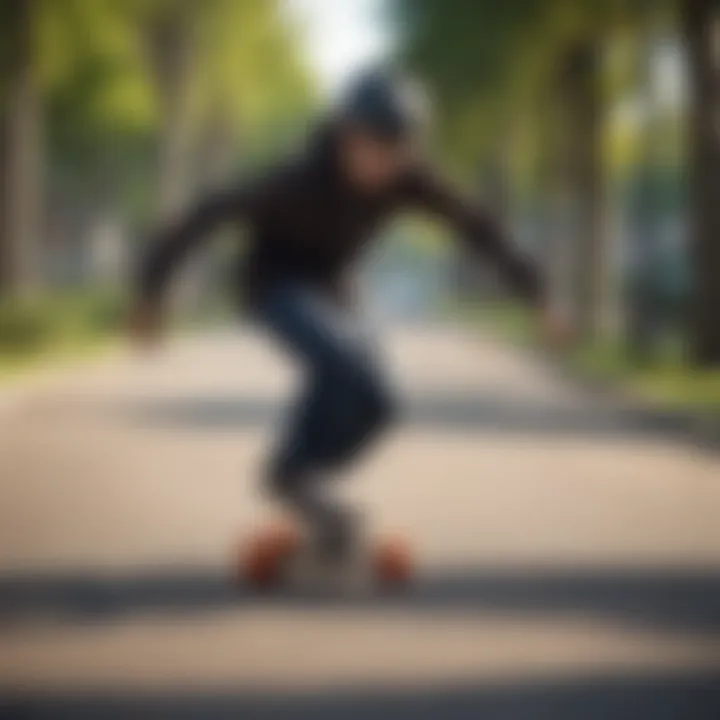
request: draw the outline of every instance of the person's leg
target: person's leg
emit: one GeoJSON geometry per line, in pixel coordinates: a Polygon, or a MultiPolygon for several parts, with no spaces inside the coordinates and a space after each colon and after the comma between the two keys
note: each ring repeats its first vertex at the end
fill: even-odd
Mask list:
{"type": "Polygon", "coordinates": [[[370,348],[356,326],[352,316],[323,297],[303,288],[285,286],[268,293],[259,309],[259,317],[272,334],[302,363],[306,372],[306,387],[292,416],[287,433],[271,461],[269,479],[274,492],[301,512],[322,535],[330,548],[341,549],[350,531],[348,514],[329,498],[325,478],[328,469],[340,467],[358,453],[388,420],[390,412],[389,396],[370,348]]]}
{"type": "Polygon", "coordinates": [[[322,465],[326,468],[339,468],[347,464],[370,446],[372,441],[388,426],[394,415],[394,402],[383,372],[374,356],[366,351],[358,351],[358,355],[347,366],[337,368],[341,372],[334,382],[327,382],[328,391],[337,401],[353,409],[323,446],[322,465]]]}

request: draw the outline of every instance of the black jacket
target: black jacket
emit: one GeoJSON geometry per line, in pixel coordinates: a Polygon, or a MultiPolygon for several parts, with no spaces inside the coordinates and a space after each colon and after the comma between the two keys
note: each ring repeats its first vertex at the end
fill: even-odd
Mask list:
{"type": "Polygon", "coordinates": [[[377,230],[394,212],[405,209],[418,209],[447,220],[463,239],[496,266],[515,294],[533,303],[539,300],[542,292],[539,273],[511,244],[488,212],[465,199],[428,169],[419,165],[409,170],[392,187],[375,194],[363,193],[348,185],[338,167],[334,131],[328,127],[320,130],[303,154],[250,183],[208,196],[180,221],[164,229],[151,245],[141,267],[139,280],[140,292],[147,301],[158,299],[177,263],[213,229],[226,222],[243,224],[251,230],[251,248],[244,264],[242,286],[251,296],[271,282],[286,277],[298,278],[328,289],[340,290],[347,271],[352,270],[354,260],[367,245],[377,230]]]}

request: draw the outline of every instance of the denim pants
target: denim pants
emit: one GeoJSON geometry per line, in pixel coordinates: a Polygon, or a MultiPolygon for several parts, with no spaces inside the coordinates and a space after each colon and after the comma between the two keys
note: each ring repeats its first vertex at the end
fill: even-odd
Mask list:
{"type": "Polygon", "coordinates": [[[292,501],[315,523],[337,520],[337,514],[319,493],[318,480],[344,467],[374,440],[388,424],[393,414],[393,401],[373,343],[356,311],[344,307],[322,291],[297,282],[287,281],[277,283],[263,291],[253,304],[253,317],[299,365],[303,375],[303,385],[284,432],[269,464],[268,481],[274,493],[292,501]]]}

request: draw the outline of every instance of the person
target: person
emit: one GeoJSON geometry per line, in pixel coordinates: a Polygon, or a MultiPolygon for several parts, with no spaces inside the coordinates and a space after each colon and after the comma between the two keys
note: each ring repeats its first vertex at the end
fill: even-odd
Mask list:
{"type": "Polygon", "coordinates": [[[352,290],[353,268],[381,223],[398,210],[415,209],[443,218],[480,255],[495,265],[513,291],[539,310],[545,306],[539,271],[511,244],[490,212],[463,197],[429,167],[423,156],[423,139],[427,132],[429,106],[420,86],[393,70],[375,69],[361,75],[315,131],[303,152],[251,182],[206,197],[191,212],[159,233],[141,264],[134,330],[142,339],[153,337],[158,330],[164,289],[182,258],[220,223],[243,223],[252,233],[240,283],[249,315],[288,351],[305,373],[305,384],[279,444],[270,455],[265,482],[274,497],[297,513],[313,531],[319,556],[333,561],[350,553],[358,538],[357,519],[331,495],[329,479],[381,435],[394,418],[394,404],[382,364],[363,331],[352,290]]]}

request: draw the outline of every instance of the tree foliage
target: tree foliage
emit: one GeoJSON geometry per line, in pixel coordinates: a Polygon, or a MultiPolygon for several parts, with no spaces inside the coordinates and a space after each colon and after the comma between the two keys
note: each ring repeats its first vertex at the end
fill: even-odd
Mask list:
{"type": "MultiPolygon", "coordinates": [[[[240,163],[259,145],[276,142],[291,129],[287,120],[281,127],[280,118],[289,118],[297,124],[314,101],[312,82],[298,51],[296,35],[279,0],[27,0],[32,13],[32,77],[40,91],[39,112],[44,139],[39,151],[45,168],[40,181],[53,206],[74,217],[110,210],[131,222],[147,214],[158,191],[157,149],[170,131],[175,109],[167,106],[168,78],[176,72],[183,92],[182,116],[188,180],[194,178],[193,158],[204,153],[203,140],[222,126],[225,139],[224,150],[230,164],[240,163]],[[180,67],[179,56],[165,53],[171,64],[161,67],[158,61],[158,40],[167,41],[173,34],[187,49],[187,66],[180,67]]],[[[0,6],[0,96],[5,107],[15,101],[8,95],[18,75],[12,39],[17,33],[9,3],[0,6]]],[[[27,245],[29,238],[5,238],[10,245],[27,245]]],[[[5,177],[5,187],[11,189],[17,184],[13,177],[5,177]]]]}

